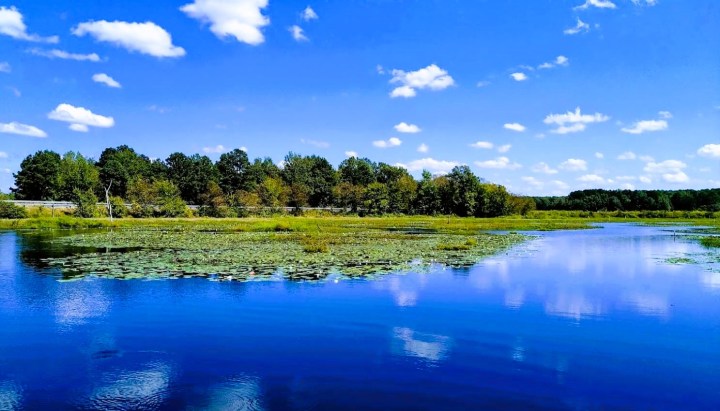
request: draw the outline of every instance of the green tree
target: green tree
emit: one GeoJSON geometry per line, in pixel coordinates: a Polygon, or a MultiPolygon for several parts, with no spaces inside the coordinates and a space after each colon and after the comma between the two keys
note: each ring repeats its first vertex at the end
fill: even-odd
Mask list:
{"type": "Polygon", "coordinates": [[[177,186],[180,191],[182,199],[191,204],[202,204],[201,196],[206,190],[210,182],[218,182],[218,176],[217,169],[211,160],[206,156],[201,156],[197,154],[191,156],[187,156],[182,153],[177,152],[172,154],[167,158],[166,163],[168,167],[168,178],[177,186]]]}
{"type": "Polygon", "coordinates": [[[384,214],[389,210],[390,200],[387,186],[381,183],[376,182],[368,185],[365,191],[364,198],[364,204],[367,214],[384,214]]]}
{"type": "Polygon", "coordinates": [[[93,191],[97,191],[99,187],[99,171],[92,160],[87,159],[77,152],[67,152],[61,160],[58,176],[58,198],[64,200],[71,200],[76,189],[84,192],[89,190],[93,191]]]}
{"type": "Polygon", "coordinates": [[[104,188],[108,186],[112,180],[112,185],[109,194],[126,198],[128,185],[130,181],[139,177],[149,179],[153,177],[153,167],[149,158],[143,155],[138,155],[134,150],[126,145],[122,145],[115,148],[107,148],[102,152],[97,164],[99,171],[100,182],[104,188]]]}
{"type": "Polygon", "coordinates": [[[219,160],[216,164],[219,176],[219,185],[226,194],[234,193],[239,190],[248,190],[251,185],[248,180],[249,176],[247,171],[250,167],[250,162],[246,152],[240,149],[236,149],[232,151],[221,155],[219,160]]]}
{"type": "Polygon", "coordinates": [[[266,207],[277,209],[285,205],[287,198],[287,188],[279,177],[266,177],[261,184],[257,186],[256,191],[262,205],[266,207]]]}
{"type": "Polygon", "coordinates": [[[72,200],[75,205],[75,215],[84,218],[91,218],[96,216],[98,211],[97,208],[98,199],[93,190],[81,190],[75,187],[73,194],[72,200]]]}
{"type": "Polygon", "coordinates": [[[359,186],[366,186],[376,181],[375,171],[377,166],[367,158],[359,159],[356,157],[350,157],[342,162],[338,168],[340,181],[359,186]]]}
{"type": "Polygon", "coordinates": [[[457,166],[451,170],[447,177],[449,184],[450,204],[449,204],[451,212],[459,216],[472,216],[476,210],[480,183],[479,179],[474,175],[468,166],[457,166]]]}
{"type": "Polygon", "coordinates": [[[200,208],[200,215],[210,217],[221,218],[228,217],[231,210],[230,210],[228,203],[224,194],[218,183],[214,181],[210,181],[205,192],[201,195],[202,205],[200,208]]]}
{"type": "Polygon", "coordinates": [[[432,215],[441,212],[441,201],[438,187],[430,172],[425,169],[422,174],[422,178],[417,187],[417,192],[415,204],[415,208],[419,214],[432,215]]]}
{"type": "Polygon", "coordinates": [[[12,190],[18,200],[56,200],[59,191],[60,155],[52,151],[44,150],[28,156],[21,163],[19,172],[14,174],[15,182],[15,186],[12,190]]]}

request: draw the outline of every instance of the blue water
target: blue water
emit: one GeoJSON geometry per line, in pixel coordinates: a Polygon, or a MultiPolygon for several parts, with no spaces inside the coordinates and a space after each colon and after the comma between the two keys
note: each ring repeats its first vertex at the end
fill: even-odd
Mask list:
{"type": "Polygon", "coordinates": [[[86,278],[76,282],[60,282],[57,271],[40,267],[38,260],[48,249],[34,238],[10,232],[0,234],[0,409],[59,410],[69,409],[152,410],[341,410],[602,409],[705,410],[720,409],[720,273],[699,265],[671,265],[665,258],[707,252],[694,242],[657,228],[611,225],[598,230],[544,233],[536,240],[468,269],[438,269],[428,273],[390,275],[374,280],[308,282],[222,283],[199,279],[151,281],[86,278]]]}

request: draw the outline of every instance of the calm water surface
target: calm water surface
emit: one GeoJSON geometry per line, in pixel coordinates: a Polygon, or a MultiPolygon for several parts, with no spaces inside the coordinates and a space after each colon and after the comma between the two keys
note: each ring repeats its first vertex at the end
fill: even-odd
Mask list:
{"type": "Polygon", "coordinates": [[[644,409],[720,409],[720,273],[705,266],[665,264],[665,258],[707,252],[695,243],[660,229],[613,224],[599,230],[547,233],[523,246],[471,268],[385,276],[378,280],[304,282],[221,283],[200,279],[129,281],[88,278],[73,282],[59,282],[56,270],[38,268],[37,256],[45,247],[34,239],[11,232],[0,233],[0,409],[61,410],[66,409],[295,410],[644,409]]]}

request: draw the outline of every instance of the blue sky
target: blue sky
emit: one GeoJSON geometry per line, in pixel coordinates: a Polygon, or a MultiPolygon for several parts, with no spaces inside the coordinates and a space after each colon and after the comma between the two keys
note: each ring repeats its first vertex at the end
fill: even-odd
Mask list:
{"type": "Polygon", "coordinates": [[[215,160],[223,150],[245,147],[250,157],[270,156],[278,162],[290,151],[324,156],[336,165],[351,154],[405,166],[418,176],[423,167],[440,174],[457,164],[468,164],[477,175],[523,194],[563,194],[580,188],[720,188],[720,7],[715,0],[346,0],[342,1],[214,0],[142,1],[0,0],[0,190],[8,190],[23,157],[38,150],[75,151],[97,158],[103,148],[126,144],[151,157],[163,158],[175,151],[206,154],[215,160]]]}

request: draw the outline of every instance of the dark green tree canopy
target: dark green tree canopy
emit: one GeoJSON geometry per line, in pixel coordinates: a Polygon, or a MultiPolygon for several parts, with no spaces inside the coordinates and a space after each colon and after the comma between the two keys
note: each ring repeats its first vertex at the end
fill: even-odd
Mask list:
{"type": "Polygon", "coordinates": [[[16,187],[12,189],[18,199],[23,200],[56,200],[59,190],[59,178],[61,158],[59,154],[48,150],[44,150],[28,156],[22,161],[19,172],[14,174],[16,187]]]}

